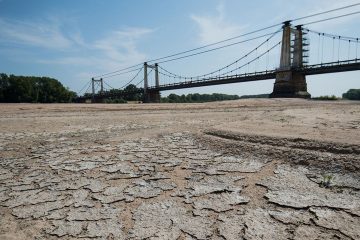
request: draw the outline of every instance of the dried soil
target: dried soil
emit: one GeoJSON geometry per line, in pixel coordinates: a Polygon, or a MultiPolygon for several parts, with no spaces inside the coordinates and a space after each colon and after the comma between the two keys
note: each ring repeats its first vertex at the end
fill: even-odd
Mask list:
{"type": "Polygon", "coordinates": [[[328,102],[291,99],[258,99],[198,104],[126,104],[122,105],[86,104],[0,104],[0,239],[230,239],[358,239],[360,235],[358,227],[360,219],[360,103],[347,101],[328,102]]]}

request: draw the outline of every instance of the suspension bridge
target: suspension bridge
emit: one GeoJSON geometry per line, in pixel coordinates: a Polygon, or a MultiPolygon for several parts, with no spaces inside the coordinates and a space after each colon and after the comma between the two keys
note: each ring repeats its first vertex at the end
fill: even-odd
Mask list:
{"type": "MultiPolygon", "coordinates": [[[[358,55],[359,47],[359,38],[339,35],[315,31],[305,27],[304,25],[309,25],[318,21],[307,24],[293,26],[290,21],[285,21],[279,29],[239,41],[209,49],[205,48],[216,44],[211,44],[191,50],[157,59],[151,60],[152,64],[148,62],[100,76],[101,78],[92,78],[88,84],[86,92],[91,88],[91,92],[79,98],[80,102],[89,99],[93,102],[99,102],[107,98],[120,98],[137,94],[142,94],[144,102],[160,102],[160,91],[217,85],[275,79],[273,91],[269,97],[311,98],[307,90],[306,76],[313,75],[360,70],[360,60],[358,55]],[[167,62],[178,60],[236,45],[259,40],[262,41],[245,54],[224,66],[207,73],[193,76],[187,76],[169,71],[165,66],[167,62]],[[104,79],[123,74],[132,72],[136,74],[117,91],[107,83],[104,79]],[[312,56],[310,56],[310,42],[316,42],[317,49],[312,49],[312,56]],[[207,50],[200,51],[203,47],[207,50]],[[194,53],[190,53],[194,50],[198,51],[194,53]],[[132,88],[128,86],[137,86],[132,88]]],[[[257,34],[275,26],[258,30],[241,36],[257,34]]]]}

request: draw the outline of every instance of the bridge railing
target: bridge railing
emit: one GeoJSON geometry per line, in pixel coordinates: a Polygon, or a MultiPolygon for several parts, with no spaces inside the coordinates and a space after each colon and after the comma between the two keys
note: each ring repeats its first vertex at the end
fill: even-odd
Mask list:
{"type": "MultiPolygon", "coordinates": [[[[193,80],[180,82],[173,83],[163,84],[160,85],[159,88],[173,86],[185,85],[192,84],[208,82],[215,81],[225,81],[230,79],[241,78],[251,77],[265,75],[269,74],[273,74],[277,71],[275,70],[265,70],[267,71],[263,71],[250,73],[239,74],[222,76],[212,77],[200,79],[193,80]]],[[[156,89],[159,87],[153,86],[147,88],[151,89],[156,89]]]]}
{"type": "Polygon", "coordinates": [[[355,59],[339,61],[330,62],[326,63],[315,64],[311,65],[305,65],[301,68],[305,69],[314,68],[326,67],[337,66],[341,66],[355,63],[359,63],[360,61],[360,59],[356,58],[355,59]]]}

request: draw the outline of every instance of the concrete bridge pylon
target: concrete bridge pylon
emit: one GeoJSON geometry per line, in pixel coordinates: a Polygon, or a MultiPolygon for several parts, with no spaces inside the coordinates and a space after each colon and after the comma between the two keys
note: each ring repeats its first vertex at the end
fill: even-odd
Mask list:
{"type": "Polygon", "coordinates": [[[161,99],[160,91],[158,90],[153,89],[149,89],[148,78],[148,68],[152,68],[155,72],[155,87],[157,87],[157,89],[160,85],[158,68],[158,64],[156,62],[154,65],[150,65],[145,62],[144,65],[144,102],[147,103],[160,103],[160,97],[161,99]]]}
{"type": "Polygon", "coordinates": [[[291,25],[289,20],[288,22],[284,22],[283,29],[282,43],[281,50],[280,65],[276,72],[276,79],[274,85],[273,91],[270,95],[271,98],[310,98],[311,96],[307,91],[307,86],[305,74],[297,70],[303,67],[304,61],[304,53],[308,50],[304,47],[307,43],[303,33],[302,26],[296,26],[294,29],[291,25]]]}

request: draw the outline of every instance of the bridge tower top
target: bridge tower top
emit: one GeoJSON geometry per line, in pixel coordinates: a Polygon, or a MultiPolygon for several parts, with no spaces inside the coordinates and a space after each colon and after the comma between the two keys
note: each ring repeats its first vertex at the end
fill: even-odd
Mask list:
{"type": "Polygon", "coordinates": [[[279,70],[288,70],[292,68],[292,67],[297,68],[302,67],[304,63],[305,52],[308,51],[305,47],[309,45],[306,38],[301,25],[297,25],[295,28],[291,26],[291,21],[285,21],[283,27],[283,31],[280,62],[279,70]]]}

